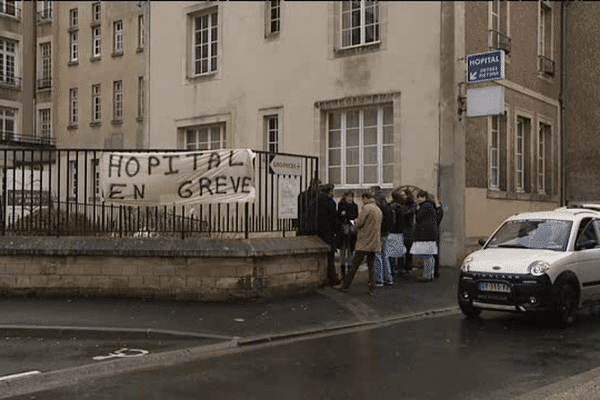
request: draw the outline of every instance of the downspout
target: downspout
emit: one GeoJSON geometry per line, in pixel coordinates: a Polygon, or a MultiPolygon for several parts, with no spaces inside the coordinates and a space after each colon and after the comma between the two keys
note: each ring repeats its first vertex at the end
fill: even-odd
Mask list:
{"type": "Polygon", "coordinates": [[[569,3],[568,1],[562,1],[561,9],[562,15],[561,49],[561,88],[559,101],[560,107],[561,153],[561,165],[560,170],[561,180],[561,205],[564,206],[567,204],[566,191],[566,111],[566,47],[567,25],[567,10],[569,3]]]}

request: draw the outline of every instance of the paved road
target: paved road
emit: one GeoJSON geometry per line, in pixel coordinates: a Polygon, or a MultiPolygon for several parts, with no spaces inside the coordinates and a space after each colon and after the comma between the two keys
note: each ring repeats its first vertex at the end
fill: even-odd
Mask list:
{"type": "MultiPolygon", "coordinates": [[[[487,313],[481,320],[467,321],[459,313],[438,317],[429,317],[392,324],[373,329],[356,329],[352,332],[327,334],[320,337],[296,339],[285,342],[267,343],[217,354],[203,359],[109,377],[87,380],[57,389],[35,393],[36,398],[52,400],[65,399],[231,399],[404,399],[499,400],[512,399],[596,368],[600,363],[600,319],[584,317],[576,328],[553,329],[528,319],[501,313],[487,313]]],[[[32,399],[29,395],[12,398],[16,400],[32,399]]]]}

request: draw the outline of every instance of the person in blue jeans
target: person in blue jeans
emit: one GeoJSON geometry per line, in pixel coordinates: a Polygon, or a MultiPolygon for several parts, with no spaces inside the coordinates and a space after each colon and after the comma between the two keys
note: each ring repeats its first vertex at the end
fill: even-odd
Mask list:
{"type": "Polygon", "coordinates": [[[383,218],[381,226],[381,250],[376,253],[375,262],[375,286],[382,287],[384,284],[389,285],[393,285],[393,278],[386,245],[388,235],[394,224],[394,218],[393,211],[386,199],[379,186],[373,186],[370,190],[376,200],[376,202],[383,214],[383,218]]]}

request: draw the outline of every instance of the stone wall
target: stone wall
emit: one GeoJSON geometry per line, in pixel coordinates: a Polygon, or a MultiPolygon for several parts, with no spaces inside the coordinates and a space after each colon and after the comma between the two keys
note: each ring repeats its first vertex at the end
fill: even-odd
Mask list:
{"type": "Polygon", "coordinates": [[[195,239],[131,238],[117,239],[69,237],[59,238],[36,238],[8,237],[0,238],[0,295],[32,295],[110,297],[141,297],[183,300],[220,301],[274,297],[313,290],[326,280],[326,244],[313,235],[286,238],[234,239],[195,239]]]}

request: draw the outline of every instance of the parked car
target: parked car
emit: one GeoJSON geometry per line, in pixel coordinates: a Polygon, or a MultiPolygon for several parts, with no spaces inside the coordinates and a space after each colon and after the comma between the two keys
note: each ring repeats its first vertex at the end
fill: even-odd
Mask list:
{"type": "Polygon", "coordinates": [[[586,204],[577,206],[562,207],[552,211],[523,213],[510,217],[500,225],[488,240],[479,242],[483,247],[467,256],[462,263],[458,287],[458,303],[463,313],[468,317],[476,317],[484,310],[498,310],[522,313],[532,312],[549,314],[553,320],[562,325],[573,324],[580,307],[600,302],[600,204],[586,204]]]}

